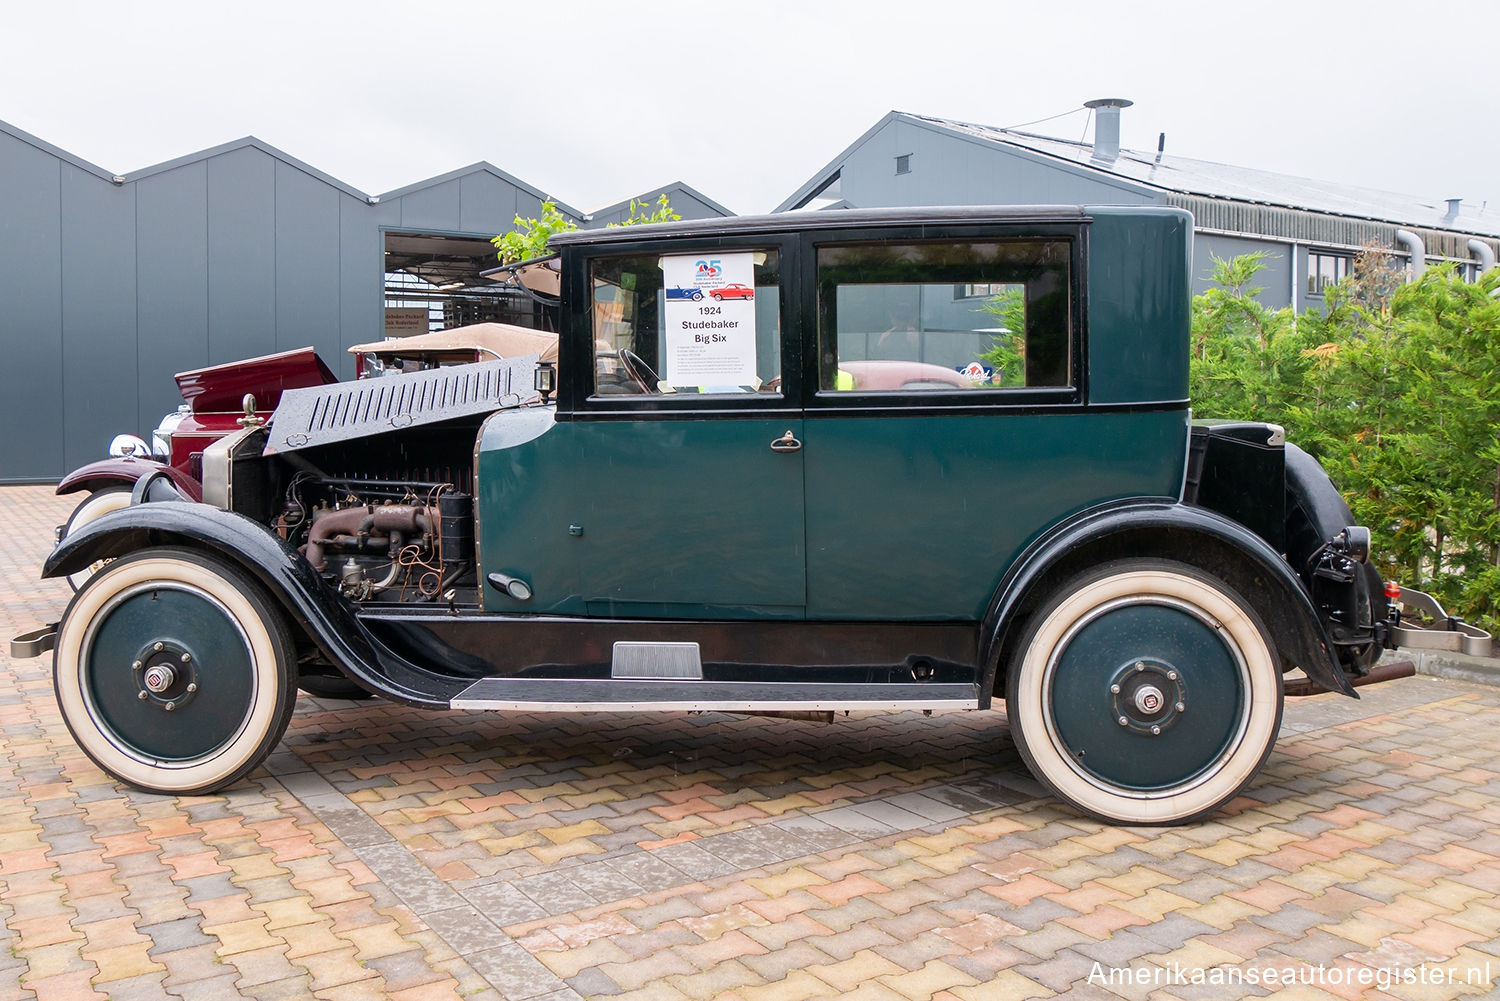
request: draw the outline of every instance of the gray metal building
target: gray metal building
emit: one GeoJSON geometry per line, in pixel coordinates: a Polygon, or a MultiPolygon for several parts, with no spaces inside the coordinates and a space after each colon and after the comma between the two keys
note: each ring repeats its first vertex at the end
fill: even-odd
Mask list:
{"type": "Polygon", "coordinates": [[[999,204],[1168,204],[1188,209],[1195,218],[1194,292],[1210,287],[1211,255],[1224,259],[1259,250],[1271,255],[1259,277],[1266,306],[1304,309],[1322,304],[1322,288],[1346,273],[1353,259],[1366,245],[1385,246],[1419,264],[1454,261],[1473,275],[1494,265],[1500,239],[1500,209],[1452,200],[1429,200],[1176,156],[1161,149],[1142,153],[1119,147],[1120,116],[1128,101],[1110,99],[1088,102],[1096,117],[1093,144],[1007,129],[891,111],[777,207],[776,211],[912,205],[999,204]]]}
{"type": "MultiPolygon", "coordinates": [[[[0,121],[0,482],[46,481],[102,456],[111,435],[121,432],[146,433],[180,402],[172,373],[311,344],[344,378],[354,375],[346,347],[381,336],[386,307],[399,300],[458,302],[458,312],[487,302],[478,273],[496,264],[489,237],[511,229],[514,217],[538,217],[545,192],[484,162],[372,197],[252,137],[119,176],[0,121]]],[[[679,182],[636,197],[651,201],[664,192],[684,219],[729,215],[728,209],[679,182]]],[[[628,209],[629,199],[591,216],[559,203],[559,209],[584,225],[602,225],[628,209]]]]}

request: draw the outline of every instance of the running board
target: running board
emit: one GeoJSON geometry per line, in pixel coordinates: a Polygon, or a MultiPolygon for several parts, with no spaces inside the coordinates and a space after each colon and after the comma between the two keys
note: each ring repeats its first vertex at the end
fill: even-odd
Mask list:
{"type": "Polygon", "coordinates": [[[451,700],[452,709],[579,712],[604,711],[716,711],[720,712],[977,709],[979,704],[977,686],[971,683],[869,684],[722,681],[662,679],[485,678],[474,683],[451,700]]]}

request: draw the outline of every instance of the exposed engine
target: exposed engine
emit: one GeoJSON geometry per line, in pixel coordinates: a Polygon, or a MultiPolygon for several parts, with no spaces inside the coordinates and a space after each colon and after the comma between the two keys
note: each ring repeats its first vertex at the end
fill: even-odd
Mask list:
{"type": "Polygon", "coordinates": [[[268,426],[246,412],[247,433],[218,442],[204,451],[204,501],[263,521],[303,554],[325,581],[351,600],[369,603],[435,602],[472,605],[478,601],[473,485],[476,436],[483,422],[496,411],[519,408],[538,399],[532,385],[537,356],[527,356],[284,391],[268,426]]]}
{"type": "Polygon", "coordinates": [[[289,479],[273,528],[305,555],[310,564],[346,597],[358,601],[429,602],[445,596],[451,602],[474,585],[473,497],[454,486],[467,478],[459,475],[443,480],[383,480],[331,477],[303,470],[289,479]]]}

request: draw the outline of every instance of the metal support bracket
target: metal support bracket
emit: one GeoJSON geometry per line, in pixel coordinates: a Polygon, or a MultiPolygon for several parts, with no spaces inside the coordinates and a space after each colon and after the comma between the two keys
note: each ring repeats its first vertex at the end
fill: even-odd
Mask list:
{"type": "Polygon", "coordinates": [[[1490,633],[1445,612],[1436,599],[1421,591],[1403,586],[1398,600],[1402,608],[1402,615],[1398,622],[1392,623],[1391,633],[1395,646],[1413,649],[1441,650],[1479,657],[1492,657],[1493,641],[1490,633]],[[1407,616],[1414,613],[1425,621],[1427,625],[1418,625],[1408,621],[1407,616]]]}
{"type": "Polygon", "coordinates": [[[39,656],[54,649],[57,631],[57,623],[52,623],[27,632],[13,638],[10,643],[10,656],[14,659],[27,659],[39,656]]]}

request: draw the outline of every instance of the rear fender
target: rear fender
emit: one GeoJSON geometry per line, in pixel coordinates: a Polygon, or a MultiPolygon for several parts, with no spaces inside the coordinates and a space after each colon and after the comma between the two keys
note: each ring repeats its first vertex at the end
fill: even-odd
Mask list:
{"type": "Polygon", "coordinates": [[[44,578],[67,576],[101,559],[120,557],[142,548],[166,546],[211,550],[217,557],[232,560],[261,584],[299,630],[351,679],[369,690],[392,700],[419,706],[445,708],[461,686],[428,672],[391,652],[367,631],[339,596],[325,585],[303,556],[281,538],[250,518],[201,504],[167,501],[134,505],[102,516],[64,539],[46,559],[41,573],[44,578]]]}
{"type": "Polygon", "coordinates": [[[182,496],[192,501],[201,501],[202,487],[198,480],[176,468],[153,459],[115,457],[90,463],[69,473],[59,483],[55,492],[60,495],[81,491],[93,491],[111,486],[133,486],[140,478],[159,471],[165,473],[182,496]]]}
{"type": "Polygon", "coordinates": [[[1206,509],[1161,500],[1124,501],[1083,512],[1037,539],[1010,569],[999,588],[981,627],[983,692],[994,692],[1029,614],[1058,587],[1089,568],[1114,559],[1151,556],[1179,560],[1213,574],[1235,588],[1259,613],[1283,658],[1301,668],[1322,688],[1358,697],[1340,669],[1329,637],[1298,576],[1265,541],[1235,522],[1206,509]]]}

